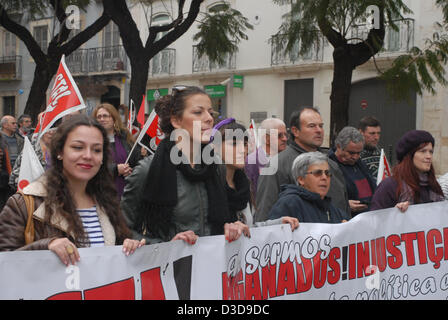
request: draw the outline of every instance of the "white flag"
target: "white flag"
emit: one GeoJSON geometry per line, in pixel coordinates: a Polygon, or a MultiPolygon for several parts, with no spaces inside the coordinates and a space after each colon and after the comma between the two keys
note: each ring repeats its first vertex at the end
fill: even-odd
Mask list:
{"type": "Polygon", "coordinates": [[[390,169],[390,167],[388,161],[386,157],[383,149],[381,149],[381,154],[379,163],[379,167],[377,177],[377,185],[381,184],[380,183],[383,179],[392,175],[390,169]]]}
{"type": "Polygon", "coordinates": [[[19,192],[29,184],[41,176],[45,172],[35,152],[29,139],[25,136],[24,140],[24,144],[19,175],[18,184],[18,188],[19,192]]]}
{"type": "Polygon", "coordinates": [[[253,119],[251,119],[251,123],[249,128],[251,131],[254,139],[255,147],[255,148],[259,148],[260,146],[260,141],[259,141],[257,129],[255,123],[253,119]]]}

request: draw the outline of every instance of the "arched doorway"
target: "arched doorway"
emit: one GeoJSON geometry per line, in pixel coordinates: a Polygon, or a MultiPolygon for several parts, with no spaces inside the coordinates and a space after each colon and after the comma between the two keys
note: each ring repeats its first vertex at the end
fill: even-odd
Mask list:
{"type": "Polygon", "coordinates": [[[373,78],[352,84],[349,106],[349,125],[357,127],[359,120],[365,116],[375,116],[381,123],[382,130],[380,142],[380,148],[383,148],[390,162],[395,163],[395,147],[398,140],[406,131],[415,129],[416,123],[416,92],[412,93],[408,99],[403,101],[394,101],[387,92],[385,82],[377,78],[373,78]]]}
{"type": "Polygon", "coordinates": [[[120,104],[120,89],[114,86],[107,86],[108,90],[106,93],[101,96],[101,103],[105,102],[109,103],[113,105],[114,105],[117,109],[120,104]]]}

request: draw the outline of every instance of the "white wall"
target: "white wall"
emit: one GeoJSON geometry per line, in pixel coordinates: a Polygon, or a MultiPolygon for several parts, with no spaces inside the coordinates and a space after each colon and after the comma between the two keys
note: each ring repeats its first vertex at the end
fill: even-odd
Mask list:
{"type": "MultiPolygon", "coordinates": [[[[277,32],[282,20],[282,14],[287,13],[287,8],[276,5],[270,0],[231,0],[232,6],[242,12],[244,16],[248,17],[251,23],[255,23],[255,16],[259,17],[258,24],[254,24],[254,30],[247,30],[249,40],[240,42],[236,63],[236,70],[229,70],[223,73],[192,74],[192,37],[197,31],[196,27],[192,28],[170,47],[176,49],[176,74],[170,77],[149,81],[148,87],[153,88],[159,86],[168,87],[175,83],[182,83],[194,85],[200,85],[218,83],[233,74],[244,74],[244,89],[228,87],[227,106],[228,115],[236,118],[248,126],[250,119],[250,112],[261,111],[266,111],[269,117],[274,115],[282,119],[284,104],[284,80],[307,78],[314,78],[314,105],[319,107],[324,121],[326,134],[323,146],[328,146],[329,135],[330,99],[331,84],[333,75],[332,64],[332,56],[333,48],[327,44],[324,48],[324,59],[322,63],[283,67],[277,66],[271,66],[271,47],[267,40],[277,32]]],[[[448,171],[448,163],[441,160],[448,158],[448,109],[447,105],[448,93],[447,88],[437,87],[437,95],[433,96],[427,93],[417,98],[417,114],[416,127],[430,131],[436,138],[435,162],[439,173],[448,171]]],[[[426,37],[431,37],[434,30],[434,21],[441,21],[442,17],[441,10],[435,7],[434,0],[410,0],[405,1],[414,13],[411,17],[415,20],[414,29],[414,44],[422,48],[426,37]]],[[[353,82],[375,77],[379,75],[371,61],[353,71],[353,82]]],[[[140,15],[138,22],[141,29],[147,29],[142,10],[137,10],[134,14],[140,15]]],[[[205,0],[202,6],[203,12],[209,6],[219,2],[218,0],[205,0]]],[[[391,62],[382,60],[379,64],[385,68],[391,62]]],[[[147,31],[142,30],[140,35],[147,35],[147,31]]]]}

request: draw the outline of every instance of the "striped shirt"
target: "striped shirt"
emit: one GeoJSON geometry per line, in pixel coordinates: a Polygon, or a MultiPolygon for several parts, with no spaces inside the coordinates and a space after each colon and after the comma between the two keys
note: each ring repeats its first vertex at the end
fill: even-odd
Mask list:
{"type": "Polygon", "coordinates": [[[85,245],[92,247],[104,246],[104,239],[101,227],[97,213],[96,206],[85,209],[77,209],[76,211],[79,215],[82,221],[85,232],[87,237],[85,245]]]}

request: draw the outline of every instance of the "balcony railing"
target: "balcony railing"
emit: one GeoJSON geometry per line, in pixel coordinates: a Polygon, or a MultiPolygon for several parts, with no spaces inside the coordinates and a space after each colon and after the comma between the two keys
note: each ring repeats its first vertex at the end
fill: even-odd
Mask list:
{"type": "Polygon", "coordinates": [[[78,49],[68,56],[66,58],[66,63],[72,74],[102,73],[124,73],[127,69],[127,56],[123,46],[112,46],[110,47],[103,47],[84,49],[78,49]]]}
{"type": "Polygon", "coordinates": [[[22,75],[22,57],[20,56],[6,56],[4,57],[0,57],[0,80],[20,80],[22,75]]]}
{"type": "Polygon", "coordinates": [[[209,60],[208,56],[204,55],[201,57],[199,57],[197,46],[193,46],[193,72],[207,72],[218,71],[231,70],[235,69],[236,65],[236,55],[231,54],[227,54],[224,58],[224,63],[222,64],[213,63],[209,60]]]}
{"type": "Polygon", "coordinates": [[[175,74],[175,68],[176,50],[168,48],[163,50],[157,54],[151,59],[149,69],[149,76],[166,75],[171,75],[175,74]]]}
{"type": "MultiPolygon", "coordinates": [[[[394,20],[394,22],[397,26],[399,30],[394,30],[390,24],[386,23],[385,26],[385,35],[383,47],[379,53],[408,52],[414,45],[414,20],[410,18],[406,18],[404,19],[394,20]]],[[[370,30],[367,25],[358,25],[353,28],[352,29],[351,37],[354,39],[349,42],[351,43],[358,43],[361,41],[358,39],[367,39],[368,34],[370,30]]]]}
{"type": "Polygon", "coordinates": [[[280,36],[276,35],[272,36],[270,41],[271,45],[271,66],[282,65],[287,65],[305,63],[315,62],[319,62],[323,60],[323,50],[324,46],[323,37],[319,36],[317,41],[312,46],[305,54],[299,54],[300,42],[299,42],[294,45],[294,49],[290,52],[286,52],[284,47],[278,41],[280,36]]]}

